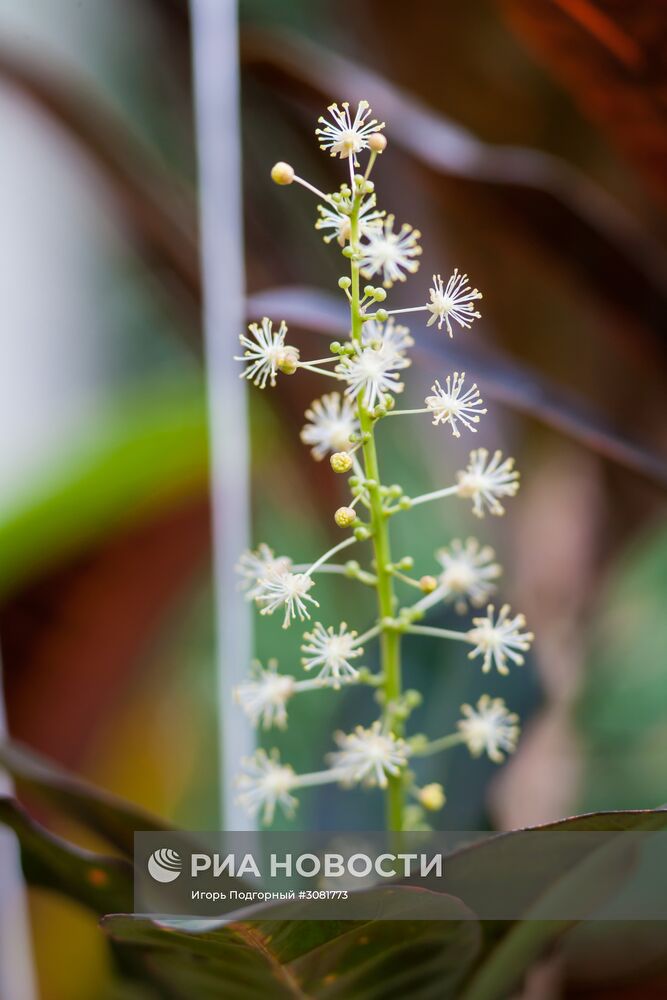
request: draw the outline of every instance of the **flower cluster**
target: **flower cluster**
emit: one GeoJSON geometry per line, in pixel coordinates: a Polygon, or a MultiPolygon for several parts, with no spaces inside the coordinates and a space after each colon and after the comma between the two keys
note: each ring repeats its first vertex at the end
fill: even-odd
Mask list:
{"type": "Polygon", "coordinates": [[[264,544],[240,557],[238,568],[244,593],[265,617],[278,613],[284,629],[301,622],[300,665],[282,673],[276,660],[253,664],[248,681],[236,688],[237,703],[256,727],[284,729],[295,698],[313,690],[341,690],[365,684],[375,691],[378,717],[332,737],[336,749],[327,755],[324,769],[300,774],[281,760],[278,750],[260,750],[243,762],[239,783],[240,800],[250,813],[271,824],[277,809],[292,817],[300,789],[332,783],[345,787],[357,785],[382,789],[386,795],[388,828],[426,827],[426,815],[443,807],[447,798],[440,783],[417,785],[418,759],[463,744],[474,758],[484,754],[497,764],[515,750],[519,734],[518,718],[499,697],[483,694],[474,706],[463,704],[455,733],[431,736],[406,733],[411,714],[421,699],[418,692],[401,688],[401,643],[424,634],[464,643],[484,674],[506,675],[512,666],[521,665],[533,639],[523,618],[503,603],[497,612],[493,600],[502,571],[492,548],[473,538],[455,539],[435,550],[435,571],[413,576],[413,559],[392,560],[390,526],[392,518],[419,505],[448,497],[470,500],[475,517],[504,514],[504,502],[517,494],[520,480],[512,459],[482,447],[471,450],[468,463],[448,486],[416,496],[407,496],[399,485],[382,484],[375,438],[376,424],[390,417],[428,414],[434,427],[447,427],[455,438],[477,433],[487,411],[478,386],[461,371],[439,373],[422,387],[424,408],[411,410],[396,408],[414,341],[410,330],[397,319],[399,314],[424,313],[425,325],[453,338],[457,327],[465,332],[481,317],[476,305],[483,296],[456,267],[446,281],[437,273],[419,305],[393,310],[385,306],[389,289],[418,271],[422,252],[419,230],[379,208],[371,172],[387,145],[383,127],[364,100],[353,110],[348,103],[332,104],[315,129],[321,149],[348,164],[349,176],[335,192],[323,193],[281,161],[270,173],[278,185],[297,184],[317,197],[315,226],[326,243],[340,250],[350,269],[337,282],[350,308],[349,338],[331,343],[327,357],[307,359],[289,342],[287,324],[264,318],[241,336],[243,377],[262,389],[302,369],[334,381],[336,386],[310,403],[300,437],[317,462],[328,458],[333,475],[346,476],[350,499],[333,513],[333,521],[345,536],[311,564],[299,564],[264,544]],[[333,573],[377,592],[377,617],[362,634],[345,623],[327,624],[319,620],[316,580],[318,573],[333,573]],[[478,610],[468,627],[457,631],[426,622],[428,613],[438,609],[462,615],[478,610]],[[363,666],[366,646],[380,641],[379,669],[363,666]],[[366,559],[339,558],[351,546],[370,551],[366,559]]]}

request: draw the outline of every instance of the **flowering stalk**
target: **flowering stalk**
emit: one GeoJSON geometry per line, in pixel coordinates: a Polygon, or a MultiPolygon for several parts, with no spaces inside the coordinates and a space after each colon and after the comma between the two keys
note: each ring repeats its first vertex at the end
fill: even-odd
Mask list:
{"type": "MultiPolygon", "coordinates": [[[[389,568],[392,564],[389,530],[380,489],[381,481],[374,432],[374,421],[364,404],[364,391],[360,390],[357,400],[358,415],[363,442],[362,447],[370,508],[372,533],[377,581],[376,585],[379,617],[381,623],[392,620],[395,608],[394,585],[392,574],[389,568]]],[[[381,667],[384,678],[384,725],[400,737],[403,731],[402,720],[393,717],[393,711],[402,693],[400,631],[384,626],[381,637],[381,667]]],[[[350,217],[351,283],[350,311],[352,339],[361,346],[363,321],[360,299],[360,269],[359,212],[362,194],[355,195],[352,213],[350,217]]],[[[404,805],[403,774],[389,777],[386,793],[386,818],[387,830],[402,830],[404,805]]]]}
{"type": "Polygon", "coordinates": [[[434,381],[423,409],[395,410],[394,396],[402,390],[401,372],[409,366],[410,331],[392,318],[399,312],[429,312],[428,323],[453,335],[452,321],[466,331],[479,316],[473,304],[482,296],[457,269],[446,283],[435,274],[427,303],[404,310],[385,310],[386,289],[417,271],[421,252],[418,231],[406,224],[395,230],[394,217],[377,209],[371,170],[387,143],[366,102],[361,102],[353,116],[347,104],[332,105],[317,132],[322,149],[348,162],[349,178],[338,191],[326,195],[298,176],[289,164],[277,163],[271,173],[278,185],[298,184],[321,199],[315,228],[325,231],[324,242],[338,244],[351,269],[338,283],[349,305],[350,340],[330,345],[331,357],[306,360],[287,342],[288,328],[265,317],[240,337],[246,367],[242,374],[260,388],[275,385],[278,376],[305,370],[338,382],[344,392],[329,392],[311,404],[301,436],[316,461],[329,457],[333,473],[348,476],[350,503],[335,510],[334,523],[350,533],[313,562],[297,565],[264,545],[242,556],[239,567],[247,597],[255,601],[262,615],[283,613],[283,627],[308,620],[320,604],[312,593],[316,573],[335,573],[376,590],[378,618],[360,634],[345,623],[326,626],[317,620],[303,635],[301,667],[319,673],[307,681],[279,671],[276,661],[254,665],[251,680],[237,689],[237,701],[256,725],[286,727],[288,701],[318,687],[338,691],[365,684],[375,689],[381,717],[348,733],[333,734],[338,749],[328,756],[329,768],[298,775],[275,750],[261,750],[243,763],[240,802],[269,824],[279,806],[289,817],[298,803],[292,792],[314,786],[362,784],[384,790],[388,830],[428,829],[425,813],[443,808],[446,794],[438,783],[419,788],[409,762],[464,744],[474,757],[484,752],[497,763],[514,750],[519,735],[518,720],[501,699],[483,695],[474,707],[464,704],[456,733],[429,738],[422,734],[406,737],[406,723],[421,697],[418,691],[402,689],[401,642],[423,634],[470,645],[469,659],[481,658],[483,673],[508,674],[511,664],[520,665],[532,639],[522,615],[513,615],[506,604],[497,612],[489,601],[501,572],[492,549],[470,538],[436,550],[440,574],[412,577],[413,558],[392,559],[389,519],[423,503],[455,497],[470,499],[475,516],[503,514],[502,499],[515,495],[519,481],[512,460],[482,448],[472,450],[467,468],[458,473],[457,482],[412,498],[381,481],[375,427],[384,417],[431,414],[434,427],[448,427],[454,437],[474,432],[486,410],[476,385],[466,383],[465,373],[454,372],[434,381]],[[471,627],[462,631],[418,624],[432,607],[450,604],[458,614],[486,606],[486,614],[473,618],[471,627]],[[371,563],[331,561],[354,543],[372,543],[371,563]],[[366,645],[379,637],[380,669],[375,673],[360,664],[366,645]],[[420,592],[419,600],[401,606],[399,588],[420,592]],[[362,285],[362,278],[382,278],[382,286],[362,285]],[[365,170],[360,170],[359,153],[370,150],[365,170]]]}

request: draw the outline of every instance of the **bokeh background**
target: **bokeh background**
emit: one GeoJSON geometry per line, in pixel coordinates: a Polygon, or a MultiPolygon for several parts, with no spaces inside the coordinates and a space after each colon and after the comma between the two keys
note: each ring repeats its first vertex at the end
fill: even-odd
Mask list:
{"type": "MultiPolygon", "coordinates": [[[[429,779],[443,781],[449,798],[440,825],[472,829],[516,827],[586,810],[653,807],[667,801],[667,423],[665,411],[666,10],[648,0],[481,0],[477,3],[387,0],[241,0],[244,217],[249,320],[280,307],[306,353],[337,323],[339,256],[313,231],[314,205],[304,191],[276,189],[267,178],[271,163],[284,158],[325,191],[340,184],[341,169],[317,150],[314,121],[331,99],[368,97],[391,143],[375,171],[380,203],[423,231],[422,271],[392,294],[397,307],[421,300],[432,272],[464,268],[484,293],[484,319],[452,343],[414,322],[416,352],[405,403],[419,406],[435,375],[463,367],[478,381],[489,406],[482,441],[516,455],[523,488],[504,518],[475,523],[466,505],[429,505],[396,521],[396,552],[414,555],[422,573],[433,570],[433,549],[472,532],[494,545],[505,568],[503,595],[525,613],[538,639],[524,668],[489,683],[524,718],[524,738],[514,759],[501,771],[458,750],[429,762],[429,779]]],[[[217,736],[207,416],[204,384],[189,20],[184,0],[0,0],[0,340],[0,637],[8,727],[13,736],[98,784],[194,830],[217,824],[217,736]]],[[[330,514],[344,497],[326,464],[316,465],[297,438],[306,405],[324,390],[317,378],[304,375],[249,397],[254,536],[306,562],[335,541],[330,514]]],[[[30,908],[40,985],[47,1000],[101,997],[107,960],[94,922],[64,900],[31,891],[30,908]]],[[[489,687],[456,648],[416,640],[406,645],[406,682],[426,693],[413,725],[433,734],[450,731],[461,705],[489,687]]],[[[383,470],[411,494],[451,481],[469,448],[427,424],[390,421],[380,429],[383,470]]],[[[365,694],[318,694],[293,709],[289,731],[273,740],[297,769],[315,769],[331,746],[331,732],[374,717],[365,694]]],[[[370,828],[380,823],[380,796],[323,789],[302,796],[297,826],[370,828]]],[[[327,618],[363,628],[373,616],[372,596],[323,576],[317,590],[327,618]]],[[[255,633],[256,654],[297,670],[299,633],[262,618],[255,633]]],[[[574,942],[564,980],[600,985],[574,942]]]]}

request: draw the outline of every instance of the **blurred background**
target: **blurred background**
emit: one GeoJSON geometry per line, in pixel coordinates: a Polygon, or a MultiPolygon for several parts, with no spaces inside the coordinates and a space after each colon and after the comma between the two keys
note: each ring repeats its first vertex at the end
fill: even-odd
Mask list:
{"type": "MultiPolygon", "coordinates": [[[[413,725],[432,734],[450,731],[464,702],[489,689],[522,715],[525,733],[516,756],[501,771],[458,750],[429,762],[429,779],[444,782],[449,803],[437,821],[444,827],[501,829],[549,821],[576,811],[654,807],[667,801],[667,422],[665,408],[666,185],[665,9],[649,0],[481,0],[477,3],[326,0],[241,0],[242,132],[243,199],[249,321],[267,313],[287,320],[305,354],[338,333],[340,256],[313,231],[315,205],[303,191],[276,189],[267,174],[280,158],[325,191],[339,186],[341,168],[316,148],[314,121],[331,100],[367,98],[386,125],[390,146],[375,170],[380,204],[423,231],[420,274],[391,294],[396,308],[418,302],[434,271],[465,270],[484,292],[484,319],[452,342],[413,323],[417,347],[404,402],[417,407],[437,374],[463,368],[478,382],[489,409],[482,443],[516,455],[523,487],[504,518],[476,523],[466,505],[429,505],[396,521],[396,553],[414,555],[421,573],[433,571],[433,550],[470,532],[493,544],[505,569],[502,594],[525,614],[538,639],[526,666],[488,684],[457,650],[428,640],[406,643],[406,682],[427,695],[413,725]]],[[[0,339],[0,640],[8,728],[13,737],[98,784],[190,829],[215,828],[218,814],[212,545],[189,20],[186,0],[0,0],[0,339]]],[[[304,375],[249,397],[253,537],[306,562],[336,541],[329,514],[344,498],[326,463],[317,466],[297,437],[306,406],[323,391],[320,379],[304,375]]],[[[30,891],[30,911],[41,996],[53,1000],[100,997],[106,958],[93,920],[62,899],[30,891]]],[[[380,429],[383,472],[411,494],[451,481],[470,449],[426,424],[390,421],[380,429]]],[[[374,718],[364,693],[324,693],[294,707],[288,732],[270,740],[297,769],[315,770],[331,746],[331,731],[374,718]]],[[[296,826],[374,828],[380,821],[381,797],[324,789],[303,794],[296,826]]],[[[323,577],[317,594],[329,620],[364,628],[373,615],[372,596],[323,577]]],[[[255,622],[255,651],[296,672],[299,634],[265,618],[255,622]]],[[[573,993],[600,986],[575,938],[568,965],[573,993]]]]}

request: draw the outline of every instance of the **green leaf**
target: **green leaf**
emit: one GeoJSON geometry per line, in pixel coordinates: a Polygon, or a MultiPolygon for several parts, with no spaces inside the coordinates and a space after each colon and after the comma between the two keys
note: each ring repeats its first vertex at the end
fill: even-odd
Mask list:
{"type": "MultiPolygon", "coordinates": [[[[634,860],[634,842],[611,840],[600,844],[593,838],[589,850],[583,842],[564,866],[562,851],[556,852],[551,861],[541,853],[533,861],[538,871],[544,868],[543,883],[520,920],[513,923],[487,922],[484,927],[487,944],[486,954],[461,993],[461,1000],[501,1000],[511,994],[531,965],[563,934],[580,921],[553,918],[554,913],[565,912],[570,905],[594,911],[602,901],[615,893],[625,880],[629,866],[634,860]]],[[[526,858],[525,841],[515,831],[498,837],[453,857],[447,867],[448,885],[456,891],[457,880],[473,879],[491,888],[494,873],[520,870],[532,862],[526,858]]],[[[643,810],[582,815],[531,829],[537,832],[605,832],[655,831],[667,828],[667,810],[643,810]]],[[[537,887],[534,877],[530,882],[537,887]]]]}
{"type": "Polygon", "coordinates": [[[89,431],[87,439],[57,458],[49,472],[0,511],[0,593],[6,593],[36,572],[52,565],[119,525],[124,525],[193,493],[198,495],[206,489],[208,463],[206,409],[200,381],[146,385],[140,393],[126,399],[89,431]]]}
{"type": "MultiPolygon", "coordinates": [[[[266,917],[192,933],[142,917],[110,916],[102,924],[116,943],[142,949],[150,975],[169,984],[177,997],[205,999],[221,997],[250,1000],[266,992],[269,996],[358,1000],[387,1000],[407,996],[428,1000],[456,998],[457,989],[480,949],[480,930],[471,913],[458,900],[429,892],[407,888],[370,891],[382,896],[385,913],[388,905],[401,920],[350,922],[287,920],[271,922],[271,906],[253,911],[266,917]],[[452,918],[442,920],[444,906],[448,907],[452,918]],[[424,919],[431,908],[437,920],[424,919]]],[[[303,915],[304,904],[295,904],[294,913],[303,915]]]]}
{"type": "Polygon", "coordinates": [[[125,860],[108,857],[81,849],[54,835],[32,819],[14,799],[0,797],[0,822],[13,830],[19,841],[24,872],[29,883],[59,892],[93,910],[98,916],[109,912],[124,911],[132,907],[133,881],[131,865],[125,860]]]}
{"type": "Polygon", "coordinates": [[[129,859],[133,858],[133,840],[135,831],[160,831],[172,829],[169,825],[141,809],[74,776],[29,749],[17,743],[0,743],[0,765],[10,773],[20,789],[25,789],[47,804],[54,805],[66,816],[77,821],[93,832],[102,837],[129,859]]]}

